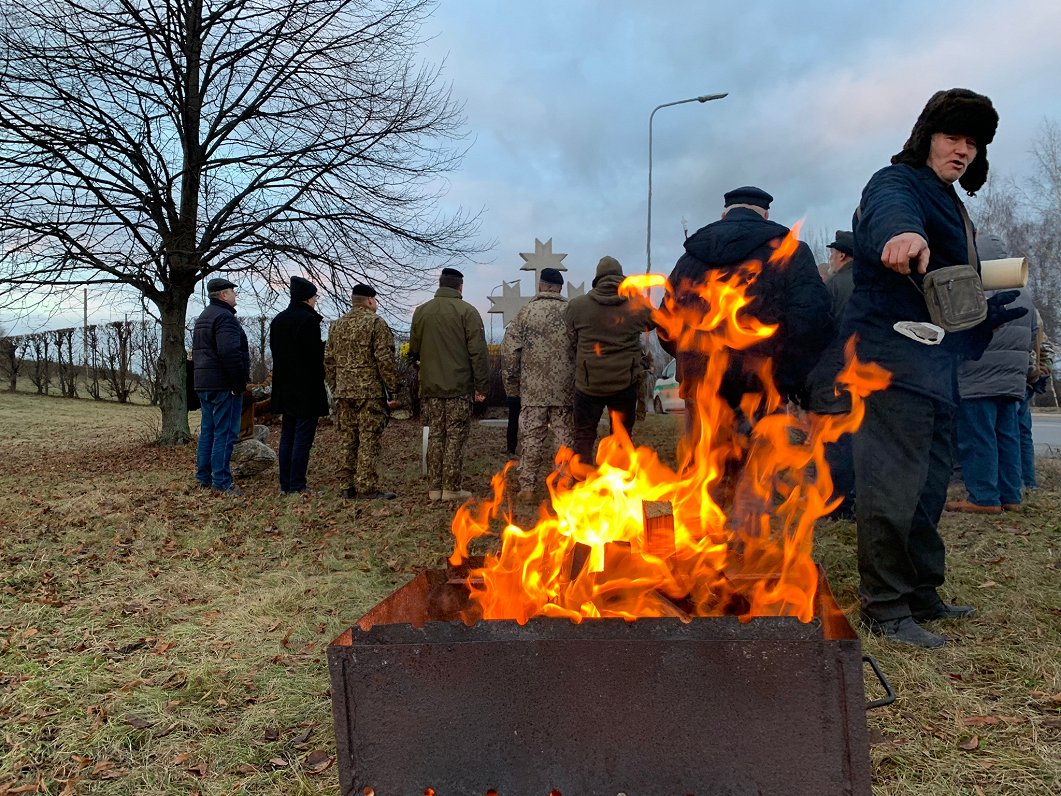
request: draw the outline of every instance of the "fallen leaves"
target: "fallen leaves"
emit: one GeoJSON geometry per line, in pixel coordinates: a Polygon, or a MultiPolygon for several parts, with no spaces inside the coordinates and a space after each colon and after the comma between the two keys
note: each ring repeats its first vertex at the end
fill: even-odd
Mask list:
{"type": "Polygon", "coordinates": [[[973,736],[961,740],[958,744],[958,748],[965,751],[973,751],[979,748],[980,742],[979,736],[973,736]]]}
{"type": "Polygon", "coordinates": [[[322,773],[335,763],[335,759],[325,750],[318,749],[309,753],[304,761],[303,766],[308,773],[316,775],[322,773]]]}

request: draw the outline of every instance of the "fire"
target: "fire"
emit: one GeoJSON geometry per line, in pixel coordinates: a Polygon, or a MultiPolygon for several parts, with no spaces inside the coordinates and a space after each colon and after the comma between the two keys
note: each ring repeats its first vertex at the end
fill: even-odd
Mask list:
{"type": "MultiPolygon", "coordinates": [[[[582,618],[738,615],[743,621],[756,616],[793,616],[810,621],[818,575],[811,556],[814,521],[836,507],[823,446],[860,426],[865,396],[888,385],[889,374],[877,366],[856,361],[853,338],[846,345],[846,365],[837,380],[852,396],[852,410],[845,415],[811,416],[804,422],[786,411],[772,380],[769,360],[759,362],[756,372],[762,390],[745,393],[737,411],[718,395],[732,352],[745,350],[775,333],[776,329],[749,316],[747,290],[764,267],[783,268],[796,249],[798,227],[777,248],[767,264],[747,262],[733,273],[711,272],[690,301],[675,302],[671,293],[653,316],[661,336],[676,341],[679,349],[704,354],[704,375],[685,397],[694,404],[679,448],[677,469],[664,464],[650,447],[635,447],[619,422],[613,422],[614,433],[600,441],[596,463],[584,463],[562,448],[547,483],[551,499],[539,507],[533,527],[518,525],[506,496],[507,468],[493,477],[491,499],[459,508],[451,525],[456,545],[449,561],[456,566],[467,558],[472,540],[492,533],[492,523],[503,522],[500,551],[486,556],[483,567],[472,569],[467,580],[476,618],[527,620],[535,616],[582,618]]],[[[646,304],[650,288],[668,286],[661,274],[628,277],[619,289],[634,303],[646,304]]]]}

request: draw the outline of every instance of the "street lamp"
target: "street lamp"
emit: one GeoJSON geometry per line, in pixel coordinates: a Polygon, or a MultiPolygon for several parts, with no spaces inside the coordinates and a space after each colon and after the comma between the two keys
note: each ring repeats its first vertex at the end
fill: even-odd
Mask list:
{"type": "Polygon", "coordinates": [[[652,124],[655,113],[662,108],[693,102],[703,103],[727,97],[729,92],[716,94],[704,95],[659,105],[652,110],[649,120],[648,153],[648,208],[646,254],[646,273],[651,272],[651,218],[652,196],[652,124]]]}

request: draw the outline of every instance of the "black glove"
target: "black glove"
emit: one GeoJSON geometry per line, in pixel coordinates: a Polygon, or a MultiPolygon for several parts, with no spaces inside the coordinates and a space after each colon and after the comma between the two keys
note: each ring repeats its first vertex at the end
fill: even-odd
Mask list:
{"type": "Polygon", "coordinates": [[[1015,300],[1019,295],[1019,290],[1009,290],[998,293],[987,300],[987,316],[983,324],[987,329],[993,330],[1004,324],[1022,317],[1028,313],[1028,308],[1022,307],[1008,309],[1004,306],[1015,300]]]}
{"type": "Polygon", "coordinates": [[[1023,317],[1029,311],[1024,307],[1008,309],[1004,306],[1015,300],[1020,292],[1016,290],[1007,290],[999,293],[987,299],[987,315],[985,320],[970,329],[968,333],[957,338],[962,340],[961,346],[956,352],[967,359],[979,360],[990,343],[994,330],[998,327],[1010,321],[1023,317]]]}

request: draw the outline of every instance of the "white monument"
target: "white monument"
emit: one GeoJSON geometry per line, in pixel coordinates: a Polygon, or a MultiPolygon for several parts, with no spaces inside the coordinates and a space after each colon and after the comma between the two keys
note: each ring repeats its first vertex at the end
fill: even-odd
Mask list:
{"type": "MultiPolygon", "coordinates": [[[[488,312],[502,315],[502,319],[505,326],[513,320],[520,309],[536,295],[537,286],[543,269],[552,268],[562,272],[568,271],[561,261],[568,255],[564,253],[553,253],[552,248],[553,243],[551,238],[544,243],[535,238],[535,252],[522,252],[518,255],[525,261],[520,270],[534,272],[534,280],[532,292],[528,295],[522,295],[522,281],[504,282],[500,285],[502,293],[500,297],[492,296],[488,297],[492,305],[488,312]]],[[[585,293],[585,282],[576,286],[567,282],[567,294],[569,299],[585,293]]]]}

